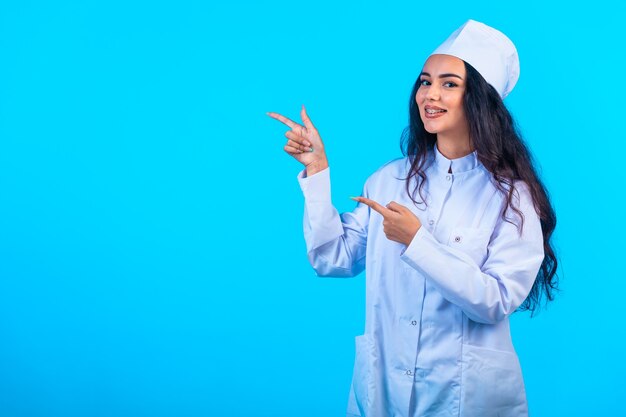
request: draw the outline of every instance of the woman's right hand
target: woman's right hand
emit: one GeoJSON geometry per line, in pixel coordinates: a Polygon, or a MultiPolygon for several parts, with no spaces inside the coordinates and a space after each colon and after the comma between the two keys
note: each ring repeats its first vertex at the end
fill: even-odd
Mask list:
{"type": "Polygon", "coordinates": [[[286,117],[274,112],[267,112],[268,116],[280,121],[292,129],[284,134],[289,139],[284,147],[285,151],[306,167],[307,177],[328,167],[328,163],[321,137],[308,116],[303,104],[301,111],[301,116],[305,126],[303,126],[293,121],[286,117]]]}

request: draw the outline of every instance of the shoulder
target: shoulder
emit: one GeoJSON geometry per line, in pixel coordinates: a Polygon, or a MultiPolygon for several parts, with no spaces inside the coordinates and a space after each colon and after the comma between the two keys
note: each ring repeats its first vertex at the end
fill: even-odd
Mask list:
{"type": "Polygon", "coordinates": [[[533,194],[530,185],[526,182],[522,180],[516,180],[513,184],[514,189],[513,196],[513,200],[515,207],[516,207],[523,211],[528,211],[532,209],[537,212],[535,207],[533,194]]]}
{"type": "Polygon", "coordinates": [[[373,186],[378,186],[382,184],[390,184],[390,181],[404,181],[410,168],[410,163],[408,157],[400,157],[388,161],[381,166],[368,177],[366,181],[366,185],[373,186]]]}
{"type": "Polygon", "coordinates": [[[507,184],[502,184],[507,193],[512,189],[513,190],[511,198],[513,205],[517,208],[524,206],[532,205],[533,197],[532,199],[531,189],[528,183],[522,180],[517,179],[512,181],[512,186],[507,184]]]}
{"type": "Polygon", "coordinates": [[[512,185],[506,184],[502,184],[505,192],[498,192],[502,206],[506,214],[506,218],[510,221],[517,223],[518,218],[522,217],[521,221],[528,216],[537,217],[539,216],[539,212],[536,207],[531,186],[525,180],[513,180],[512,185]],[[508,194],[512,188],[510,205],[508,201],[508,194]]]}
{"type": "MultiPolygon", "coordinates": [[[[530,199],[532,200],[530,187],[527,182],[517,179],[512,181],[510,185],[505,182],[500,182],[502,189],[499,193],[503,199],[508,194],[509,190],[513,189],[512,199],[517,204],[526,200],[530,199]]],[[[486,178],[489,185],[495,191],[500,189],[497,185],[497,181],[494,175],[481,164],[480,168],[482,175],[486,178]]]]}

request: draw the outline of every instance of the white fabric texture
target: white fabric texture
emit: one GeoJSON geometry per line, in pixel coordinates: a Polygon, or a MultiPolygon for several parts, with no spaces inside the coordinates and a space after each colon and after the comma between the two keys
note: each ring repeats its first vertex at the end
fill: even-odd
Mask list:
{"type": "Polygon", "coordinates": [[[353,277],[365,271],[366,287],[366,309],[365,332],[355,338],[356,356],[346,415],[369,417],[410,416],[518,417],[527,415],[527,404],[521,368],[510,337],[509,316],[528,296],[544,257],[542,232],[539,219],[525,184],[517,182],[514,203],[524,214],[523,230],[519,231],[520,218],[510,209],[506,215],[513,225],[500,217],[506,198],[494,186],[491,175],[473,153],[450,161],[435,148],[430,152],[423,193],[428,206],[413,204],[405,190],[405,178],[409,168],[408,157],[390,161],[370,176],[365,183],[362,195],[384,205],[394,201],[407,207],[420,219],[422,226],[408,246],[387,239],[383,230],[381,215],[360,202],[352,212],[338,213],[331,201],[330,167],[308,177],[303,169],[297,177],[305,198],[304,231],[309,261],[319,277],[353,277]]]}
{"type": "Polygon", "coordinates": [[[489,84],[495,88],[503,99],[510,93],[519,79],[520,71],[519,56],[516,48],[512,41],[501,32],[483,23],[470,19],[456,30],[430,54],[444,54],[454,56],[467,62],[475,68],[489,84]]]}

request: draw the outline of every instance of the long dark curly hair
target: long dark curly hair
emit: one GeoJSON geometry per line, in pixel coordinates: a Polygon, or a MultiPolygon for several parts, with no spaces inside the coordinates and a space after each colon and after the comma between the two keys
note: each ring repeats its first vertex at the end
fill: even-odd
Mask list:
{"type": "MultiPolygon", "coordinates": [[[[530,293],[517,310],[522,311],[530,310],[532,317],[541,304],[544,294],[549,302],[554,299],[554,292],[558,291],[557,258],[551,242],[551,237],[556,225],[556,216],[547,191],[536,172],[531,154],[521,137],[517,126],[497,91],[467,62],[463,61],[466,69],[466,88],[463,100],[463,104],[469,127],[470,140],[479,160],[493,176],[494,184],[506,197],[507,203],[502,211],[502,218],[507,222],[506,212],[510,208],[520,216],[523,228],[523,213],[511,204],[515,191],[514,182],[520,180],[527,184],[542,227],[545,256],[530,293]]],[[[409,125],[403,130],[400,145],[403,155],[408,156],[411,166],[406,181],[406,190],[412,201],[422,205],[414,197],[416,190],[422,197],[422,189],[426,181],[425,172],[428,152],[433,149],[437,136],[425,130],[415,98],[421,85],[419,76],[413,87],[409,103],[409,125]],[[409,190],[412,177],[420,177],[413,191],[409,190]]]]}

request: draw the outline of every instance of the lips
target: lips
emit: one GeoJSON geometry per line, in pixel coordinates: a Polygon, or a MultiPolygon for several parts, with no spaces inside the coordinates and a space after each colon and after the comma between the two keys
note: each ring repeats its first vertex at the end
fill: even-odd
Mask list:
{"type": "Polygon", "coordinates": [[[425,107],[425,117],[429,119],[431,119],[439,117],[443,115],[446,111],[445,109],[442,109],[436,106],[430,106],[430,105],[425,107]]]}
{"type": "Polygon", "coordinates": [[[426,106],[425,107],[425,112],[429,114],[433,114],[442,113],[446,111],[446,110],[436,106],[428,105],[426,106]]]}

